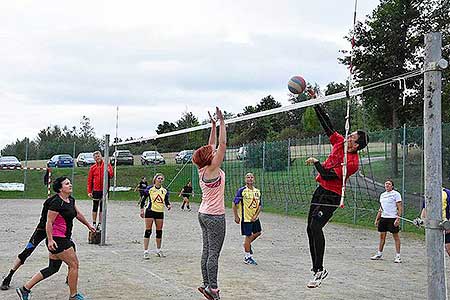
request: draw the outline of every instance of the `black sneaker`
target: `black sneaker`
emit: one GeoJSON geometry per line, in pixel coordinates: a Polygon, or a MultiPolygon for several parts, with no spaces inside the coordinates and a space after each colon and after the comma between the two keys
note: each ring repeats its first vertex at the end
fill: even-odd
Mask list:
{"type": "Polygon", "coordinates": [[[11,278],[7,277],[5,277],[1,285],[0,289],[3,290],[8,290],[10,286],[10,284],[11,278]]]}

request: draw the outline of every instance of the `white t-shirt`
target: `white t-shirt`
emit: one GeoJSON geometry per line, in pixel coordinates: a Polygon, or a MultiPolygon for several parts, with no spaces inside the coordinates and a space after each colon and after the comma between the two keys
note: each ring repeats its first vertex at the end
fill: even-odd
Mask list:
{"type": "Polygon", "coordinates": [[[397,208],[396,203],[402,201],[400,193],[394,190],[393,190],[389,192],[387,191],[383,192],[380,196],[380,203],[382,208],[382,212],[381,217],[384,218],[396,218],[397,216],[397,208]]]}

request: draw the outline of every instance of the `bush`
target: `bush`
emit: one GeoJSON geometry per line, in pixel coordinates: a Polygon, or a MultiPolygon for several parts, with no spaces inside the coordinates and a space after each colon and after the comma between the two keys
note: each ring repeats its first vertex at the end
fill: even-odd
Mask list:
{"type": "Polygon", "coordinates": [[[244,162],[244,166],[247,168],[263,168],[263,155],[264,157],[264,171],[282,171],[287,169],[288,163],[288,145],[287,141],[279,141],[277,142],[263,143],[259,143],[251,144],[247,145],[247,156],[244,162]]]}

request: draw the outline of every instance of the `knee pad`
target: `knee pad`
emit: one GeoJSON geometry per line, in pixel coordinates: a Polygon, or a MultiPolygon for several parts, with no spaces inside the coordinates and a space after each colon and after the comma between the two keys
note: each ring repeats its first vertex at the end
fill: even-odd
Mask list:
{"type": "Polygon", "coordinates": [[[43,269],[40,271],[43,276],[44,279],[49,277],[54,274],[58,272],[61,266],[62,262],[61,260],[57,260],[49,259],[49,265],[47,268],[43,269]]]}
{"type": "Polygon", "coordinates": [[[150,228],[149,230],[145,230],[144,237],[145,238],[150,238],[152,231],[150,228]]]}
{"type": "Polygon", "coordinates": [[[18,257],[21,262],[23,265],[26,260],[32,253],[35,249],[35,247],[32,243],[28,243],[26,246],[26,247],[18,256],[18,257]]]}
{"type": "Polygon", "coordinates": [[[156,230],[156,238],[160,238],[158,239],[162,238],[162,232],[164,231],[160,230],[156,230]]]}

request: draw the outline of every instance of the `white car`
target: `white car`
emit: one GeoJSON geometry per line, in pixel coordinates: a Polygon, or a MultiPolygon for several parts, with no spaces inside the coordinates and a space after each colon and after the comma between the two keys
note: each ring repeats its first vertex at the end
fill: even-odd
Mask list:
{"type": "Polygon", "coordinates": [[[144,151],[141,155],[141,163],[142,165],[157,164],[165,164],[165,160],[163,156],[157,151],[144,151]]]}
{"type": "Polygon", "coordinates": [[[243,147],[240,147],[237,153],[237,159],[240,160],[245,160],[247,157],[247,147],[245,146],[241,146],[243,147]]]}

